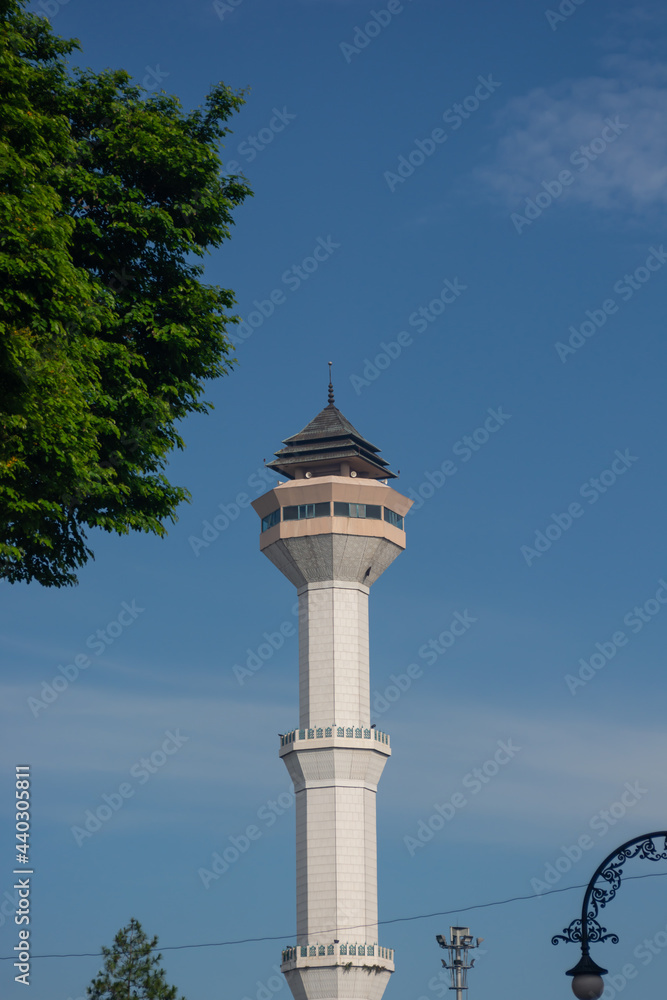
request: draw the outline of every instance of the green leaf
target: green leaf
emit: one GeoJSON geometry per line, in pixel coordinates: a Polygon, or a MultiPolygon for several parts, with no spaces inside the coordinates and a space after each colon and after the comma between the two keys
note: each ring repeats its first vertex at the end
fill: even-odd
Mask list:
{"type": "Polygon", "coordinates": [[[210,405],[201,399],[205,380],[228,374],[235,364],[233,348],[226,335],[235,301],[231,290],[202,283],[202,266],[191,263],[230,237],[233,210],[252,192],[241,179],[222,176],[219,142],[229,131],[227,121],[243,105],[243,97],[221,83],[212,88],[202,108],[185,114],[177,98],[162,94],[147,99],[124,70],[68,70],[67,57],[79,44],[54,35],[47,20],[26,12],[24,0],[0,0],[0,83],[4,98],[0,131],[0,273],[0,552],[0,575],[11,582],[34,581],[56,587],[76,583],[76,572],[93,554],[86,544],[86,528],[99,527],[122,534],[134,529],[163,535],[188,491],[169,482],[163,473],[170,450],[183,446],[177,422],[190,412],[206,412],[210,405]]]}

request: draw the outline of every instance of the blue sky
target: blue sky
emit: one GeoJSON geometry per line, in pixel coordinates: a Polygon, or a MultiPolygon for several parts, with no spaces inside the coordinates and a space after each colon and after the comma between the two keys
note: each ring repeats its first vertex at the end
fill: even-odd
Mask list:
{"type": "MultiPolygon", "coordinates": [[[[166,538],[90,536],[96,556],[73,590],[1,585],[4,633],[5,829],[0,948],[8,956],[17,940],[11,913],[12,768],[31,764],[34,800],[32,944],[38,954],[97,952],[134,915],[164,947],[274,936],[277,940],[163,953],[168,977],[189,1000],[283,1000],[289,992],[274,970],[294,933],[294,812],[276,738],[298,719],[294,590],[258,551],[259,521],[247,502],[263,492],[262,462],[326,404],[327,361],[332,360],[337,406],[400,474],[397,489],[419,498],[406,523],[408,548],[371,593],[371,682],[376,723],[391,734],[393,753],[377,794],[380,920],[455,910],[452,915],[384,925],[379,943],[396,948],[396,968],[386,1000],[433,1000],[444,995],[436,937],[459,920],[486,940],[470,979],[471,998],[537,993],[547,1000],[571,995],[564,970],[576,962],[577,947],[549,943],[580,909],[581,890],[538,898],[547,872],[555,889],[585,883],[604,856],[629,837],[667,827],[664,648],[667,636],[664,443],[666,147],[665,11],[656,3],[528,3],[324,0],[242,0],[235,4],[43,0],[56,32],[82,40],[81,66],[126,68],[147,89],[165,88],[193,108],[217,80],[250,91],[223,152],[247,177],[256,195],[237,211],[232,240],[208,258],[206,279],[234,289],[244,326],[237,371],[207,389],[215,409],[182,425],[188,449],[174,456],[168,474],[193,494],[166,538]],[[261,834],[207,887],[198,872],[244,837],[249,825],[261,834]],[[76,661],[86,664],[50,704],[39,707],[44,691],[76,661]],[[87,814],[110,800],[117,807],[90,837],[77,834],[87,814]],[[457,613],[475,621],[446,652],[438,641],[457,613]],[[465,907],[517,896],[535,898],[465,913],[465,907]],[[492,772],[499,741],[512,749],[484,783],[473,772],[492,772]]],[[[596,946],[592,955],[617,978],[604,999],[643,997],[663,987],[667,957],[662,882],[628,881],[603,916],[622,942],[596,946]]],[[[101,961],[95,957],[35,960],[31,1000],[81,998],[101,961]]],[[[3,997],[23,996],[3,963],[3,997]]],[[[631,874],[667,870],[644,861],[631,874]]]]}

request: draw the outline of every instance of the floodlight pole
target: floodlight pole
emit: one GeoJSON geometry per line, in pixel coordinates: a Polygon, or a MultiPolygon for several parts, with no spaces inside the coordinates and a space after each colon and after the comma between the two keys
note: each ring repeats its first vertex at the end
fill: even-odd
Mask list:
{"type": "Polygon", "coordinates": [[[467,971],[474,966],[474,958],[468,963],[468,951],[478,946],[483,939],[478,938],[473,945],[474,938],[470,934],[469,927],[450,927],[450,944],[443,935],[435,935],[439,946],[447,950],[449,958],[449,965],[443,958],[442,965],[450,971],[452,985],[448,988],[456,992],[456,1000],[463,1000],[464,993],[467,989],[467,971]]]}

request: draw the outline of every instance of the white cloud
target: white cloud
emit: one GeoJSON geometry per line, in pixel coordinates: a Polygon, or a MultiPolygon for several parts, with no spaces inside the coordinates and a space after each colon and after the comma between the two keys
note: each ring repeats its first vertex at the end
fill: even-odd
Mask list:
{"type": "MultiPolygon", "coordinates": [[[[667,755],[667,731],[623,725],[619,718],[589,719],[579,711],[566,718],[529,708],[513,710],[479,702],[445,702],[422,698],[401,700],[386,725],[395,751],[380,785],[381,808],[394,817],[394,832],[413,834],[418,818],[428,819],[435,802],[445,802],[457,791],[466,793],[469,804],[448,830],[448,836],[481,842],[544,843],[585,832],[593,814],[617,801],[627,782],[640,781],[647,790],[629,816],[634,829],[663,829],[667,782],[663,763],[667,755]],[[493,757],[500,739],[522,748],[477,794],[469,794],[461,784],[465,776],[493,757]]],[[[42,815],[69,825],[127,778],[132,765],[160,748],[168,728],[190,738],[136,797],[122,824],[145,824],[161,816],[217,815],[225,830],[232,832],[254,819],[259,805],[288,788],[288,777],[277,755],[279,729],[293,715],[285,704],[166,693],[122,695],[101,686],[94,689],[76,683],[34,720],[26,706],[27,686],[4,686],[0,691],[6,712],[3,728],[10,744],[23,747],[22,761],[31,763],[35,779],[43,781],[42,815]]]]}
{"type": "MultiPolygon", "coordinates": [[[[437,706],[423,704],[420,727],[392,724],[391,733],[395,752],[384,781],[393,785],[397,793],[391,807],[399,810],[404,826],[407,816],[428,818],[434,803],[446,802],[457,791],[467,796],[465,837],[491,842],[502,840],[528,844],[585,832],[591,819],[599,810],[609,808],[625,790],[625,783],[639,782],[646,791],[629,812],[629,820],[637,830],[663,829],[667,780],[662,763],[667,755],[667,732],[621,725],[617,719],[588,720],[577,713],[568,723],[545,712],[525,714],[471,702],[437,706]],[[493,757],[499,739],[521,748],[477,794],[470,794],[462,784],[464,777],[493,757]]],[[[461,826],[458,820],[449,827],[452,837],[461,826]]]]}
{"type": "Polygon", "coordinates": [[[99,783],[101,791],[107,790],[105,784],[121,779],[135,762],[160,748],[167,730],[178,730],[189,739],[164,772],[171,779],[185,779],[200,790],[203,783],[222,791],[254,784],[256,796],[266,783],[266,743],[270,743],[276,757],[279,744],[277,732],[282,721],[292,715],[278,704],[263,704],[257,701],[237,701],[223,697],[133,693],[130,697],[101,686],[92,689],[76,681],[34,719],[26,703],[27,694],[40,694],[31,687],[5,685],[0,690],[5,712],[2,728],[12,745],[23,747],[36,775],[48,775],[50,780],[99,783]]]}
{"type": "Polygon", "coordinates": [[[513,98],[498,115],[497,125],[504,133],[498,143],[495,161],[477,169],[475,177],[511,211],[521,210],[525,198],[533,198],[542,188],[542,183],[554,180],[562,170],[570,170],[575,180],[563,191],[562,202],[585,204],[595,208],[640,211],[667,203],[667,130],[663,127],[667,110],[667,72],[663,66],[641,59],[611,54],[604,57],[603,67],[614,76],[596,76],[563,82],[551,88],[536,88],[523,97],[513,98]],[[609,119],[627,126],[615,138],[609,130],[604,134],[612,140],[603,144],[599,139],[609,119]],[[582,147],[590,148],[592,142],[591,153],[576,155],[582,147]]]}

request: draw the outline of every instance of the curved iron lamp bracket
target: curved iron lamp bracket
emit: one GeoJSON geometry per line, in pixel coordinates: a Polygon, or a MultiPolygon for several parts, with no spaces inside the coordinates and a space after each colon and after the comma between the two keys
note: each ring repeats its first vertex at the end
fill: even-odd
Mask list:
{"type": "Polygon", "coordinates": [[[622,880],[621,872],[626,861],[636,858],[653,861],[667,860],[667,831],[660,831],[633,838],[614,850],[598,867],[591,879],[584,895],[581,917],[574,920],[559,934],[552,937],[552,944],[556,945],[561,941],[572,943],[581,943],[582,959],[574,969],[568,971],[567,975],[577,975],[582,971],[579,967],[584,960],[589,958],[589,942],[600,942],[610,940],[614,943],[618,943],[619,939],[615,933],[611,933],[597,921],[598,913],[614,898],[622,880]],[[657,850],[654,844],[654,838],[664,838],[663,851],[657,850]],[[596,883],[601,877],[606,884],[596,888],[596,883]]]}

